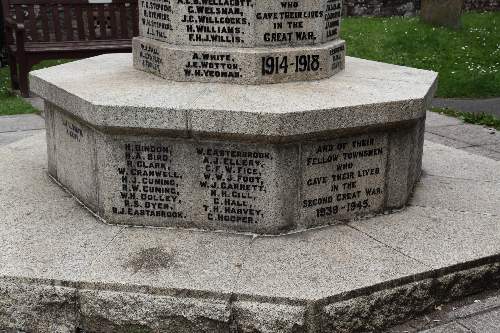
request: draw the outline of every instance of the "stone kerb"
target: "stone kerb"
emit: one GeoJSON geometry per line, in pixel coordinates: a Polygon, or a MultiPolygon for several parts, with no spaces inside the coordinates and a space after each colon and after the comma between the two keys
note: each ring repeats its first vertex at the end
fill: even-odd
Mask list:
{"type": "Polygon", "coordinates": [[[339,37],[341,13],[341,0],[274,1],[262,0],[190,0],[174,2],[168,1],[149,0],[140,2],[140,36],[134,39],[134,67],[171,80],[181,81],[222,82],[244,84],[275,83],[290,81],[315,80],[330,77],[344,68],[345,44],[339,37]]]}

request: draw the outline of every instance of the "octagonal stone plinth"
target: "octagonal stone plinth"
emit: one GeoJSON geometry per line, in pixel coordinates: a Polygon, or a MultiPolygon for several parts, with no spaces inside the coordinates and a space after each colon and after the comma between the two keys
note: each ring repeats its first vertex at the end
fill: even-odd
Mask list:
{"type": "Polygon", "coordinates": [[[96,57],[34,72],[31,78],[32,89],[45,100],[50,174],[73,193],[103,220],[115,224],[144,225],[225,230],[275,234],[339,222],[404,206],[420,174],[425,112],[435,90],[436,73],[347,57],[347,69],[333,79],[266,86],[247,86],[166,81],[132,68],[130,55],[117,54],[96,57]]]}

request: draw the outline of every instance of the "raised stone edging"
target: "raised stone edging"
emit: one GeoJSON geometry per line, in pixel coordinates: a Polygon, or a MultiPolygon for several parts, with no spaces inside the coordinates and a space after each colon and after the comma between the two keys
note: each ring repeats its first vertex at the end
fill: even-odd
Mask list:
{"type": "Polygon", "coordinates": [[[221,295],[179,290],[164,290],[142,286],[103,285],[91,283],[0,277],[0,293],[5,295],[0,303],[0,326],[39,332],[52,332],[69,333],[78,328],[90,332],[128,332],[132,329],[141,329],[145,332],[211,332],[300,333],[378,331],[433,309],[441,304],[500,285],[500,255],[479,260],[382,283],[315,301],[291,300],[231,294],[221,295]]]}

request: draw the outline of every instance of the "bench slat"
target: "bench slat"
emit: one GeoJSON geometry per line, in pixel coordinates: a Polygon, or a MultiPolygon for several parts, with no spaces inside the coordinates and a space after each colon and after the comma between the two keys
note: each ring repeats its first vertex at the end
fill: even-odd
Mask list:
{"type": "Polygon", "coordinates": [[[131,10],[132,28],[133,29],[132,36],[129,37],[139,36],[139,29],[138,25],[139,21],[138,10],[138,6],[137,2],[131,2],[130,6],[131,10]]]}
{"type": "Polygon", "coordinates": [[[49,8],[49,7],[45,5],[41,5],[39,6],[40,12],[39,17],[40,17],[42,32],[43,35],[42,40],[48,42],[50,39],[50,34],[48,18],[47,12],[49,8]]]}
{"type": "Polygon", "coordinates": [[[29,33],[33,42],[37,42],[39,39],[39,34],[38,30],[36,17],[34,9],[35,5],[29,5],[27,6],[29,25],[29,33]]]}
{"type": "Polygon", "coordinates": [[[117,27],[117,22],[116,18],[117,6],[114,4],[110,4],[108,7],[108,11],[110,19],[111,30],[110,31],[111,35],[111,39],[115,39],[118,38],[117,27]]]}
{"type": "Polygon", "coordinates": [[[62,37],[60,25],[59,8],[60,7],[56,4],[51,6],[52,22],[53,28],[52,32],[53,32],[57,41],[62,41],[62,37]]]}
{"type": "Polygon", "coordinates": [[[120,28],[120,32],[121,38],[128,38],[127,19],[126,8],[123,6],[121,6],[119,12],[120,28]]]}
{"type": "Polygon", "coordinates": [[[63,6],[64,20],[64,24],[65,40],[70,41],[74,40],[74,36],[73,35],[74,33],[72,19],[73,19],[72,12],[72,8],[68,6],[63,6]]]}
{"type": "Polygon", "coordinates": [[[87,20],[88,38],[90,40],[94,40],[96,39],[95,28],[94,14],[94,10],[93,6],[88,6],[90,7],[86,7],[87,20]]]}
{"type": "Polygon", "coordinates": [[[106,25],[106,20],[104,12],[105,7],[103,5],[99,5],[101,6],[98,6],[98,21],[100,34],[99,35],[99,39],[106,39],[106,31],[107,29],[106,25]]]}
{"type": "Polygon", "coordinates": [[[85,35],[84,24],[83,15],[82,6],[78,5],[76,6],[75,7],[75,18],[77,30],[78,40],[85,40],[86,36],[85,35]]]}

